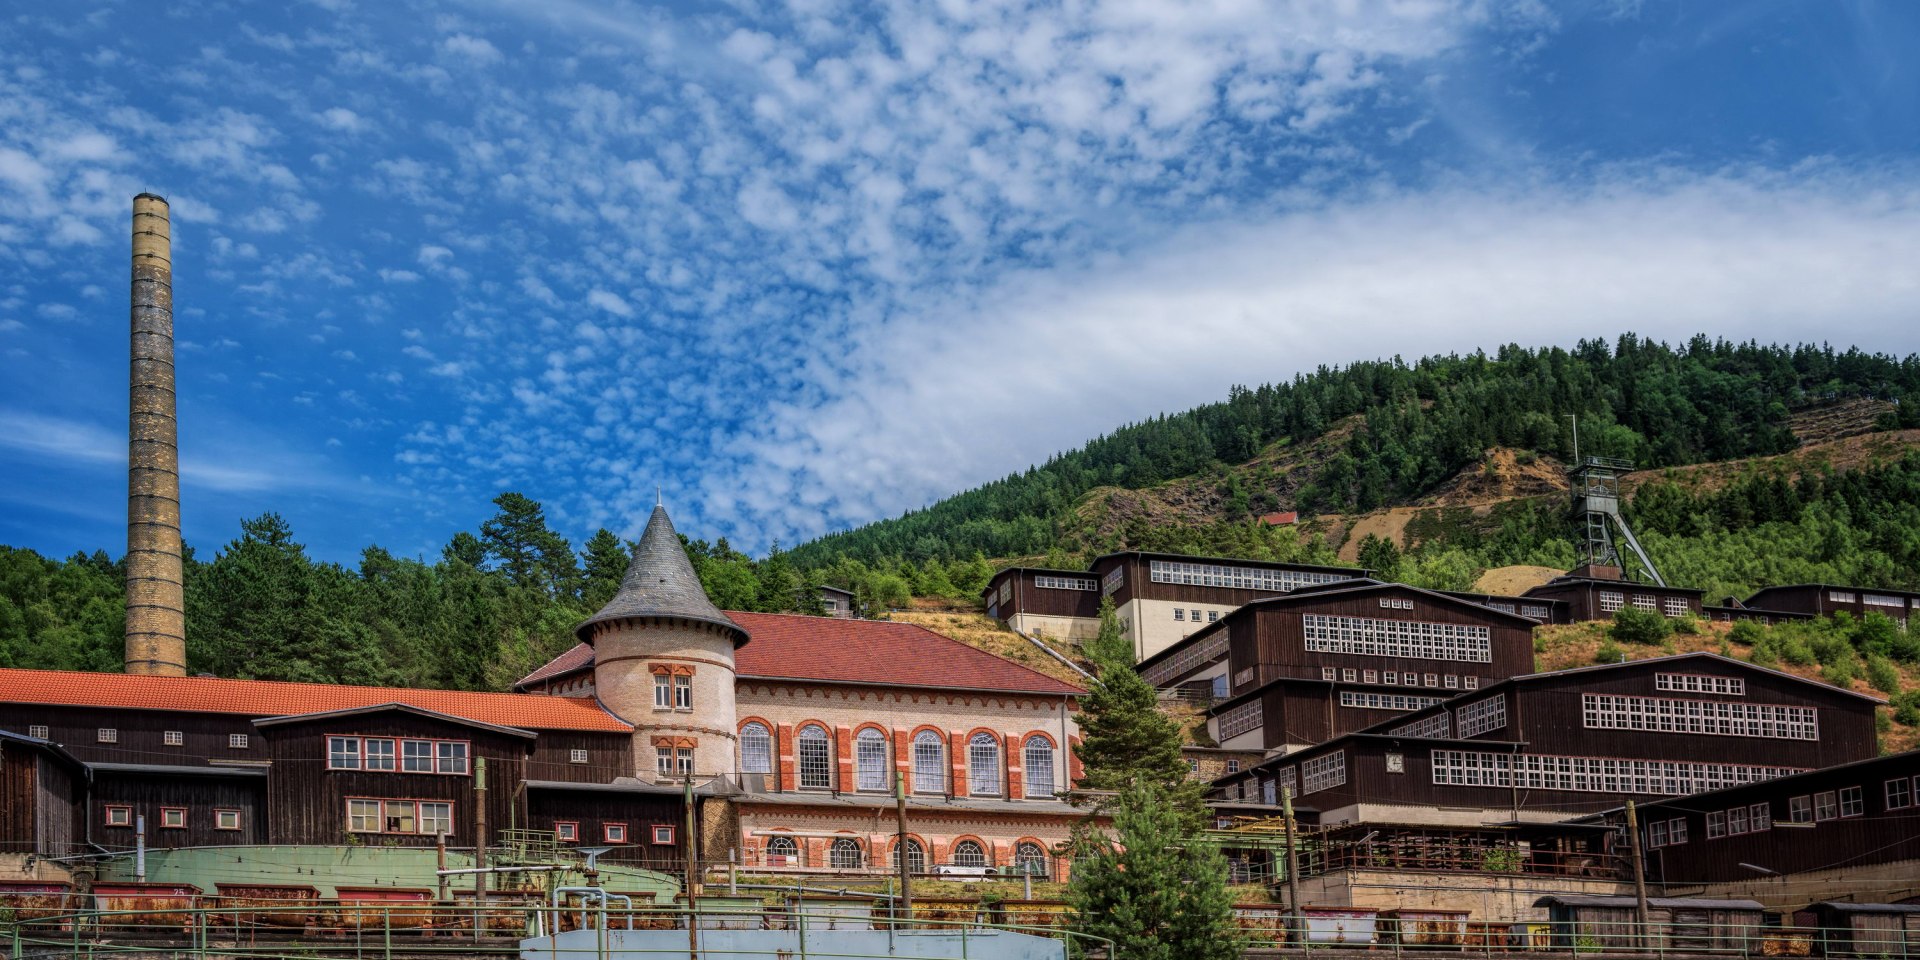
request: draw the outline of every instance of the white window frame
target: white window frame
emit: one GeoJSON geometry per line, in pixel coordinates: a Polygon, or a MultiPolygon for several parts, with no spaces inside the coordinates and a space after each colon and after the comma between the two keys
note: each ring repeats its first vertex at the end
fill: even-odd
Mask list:
{"type": "Polygon", "coordinates": [[[1299,766],[1304,796],[1345,784],[1347,780],[1345,750],[1338,750],[1303,761],[1299,766]]]}
{"type": "Polygon", "coordinates": [[[891,752],[885,735],[876,729],[869,727],[861,730],[854,736],[854,750],[856,789],[860,791],[887,791],[890,787],[891,752]]]}
{"type": "Polygon", "coordinates": [[[183,731],[175,730],[167,730],[163,732],[163,746],[184,746],[184,735],[183,731]]]}
{"type": "Polygon", "coordinates": [[[919,794],[943,794],[947,792],[948,769],[946,763],[946,739],[937,731],[923,730],[916,734],[911,743],[910,753],[913,791],[919,794]]]}
{"type": "Polygon", "coordinates": [[[1818,708],[1778,704],[1759,704],[1728,701],[1583,693],[1583,725],[1590,729],[1602,729],[1751,738],[1819,741],[1818,708]]]}
{"type": "Polygon", "coordinates": [[[1023,746],[1024,796],[1028,799],[1052,799],[1056,791],[1055,764],[1055,748],[1050,740],[1040,735],[1030,735],[1023,746]]]}
{"type": "Polygon", "coordinates": [[[240,733],[230,733],[228,745],[229,749],[239,749],[243,750],[249,748],[250,738],[248,734],[240,733]]]}
{"type": "Polygon", "coordinates": [[[1004,786],[1001,768],[1001,747],[997,738],[983,731],[974,734],[968,741],[968,787],[970,796],[998,796],[1002,794],[1004,786]]]}
{"type": "Polygon", "coordinates": [[[831,734],[822,726],[815,724],[807,724],[796,733],[796,782],[801,789],[822,790],[832,790],[834,784],[833,771],[834,761],[831,734]]]}
{"type": "Polygon", "coordinates": [[[1301,620],[1305,648],[1308,652],[1392,657],[1459,662],[1491,663],[1491,632],[1489,627],[1386,618],[1303,614],[1301,620]]]}
{"type": "Polygon", "coordinates": [[[741,727],[739,743],[742,772],[757,774],[772,774],[774,770],[772,733],[768,726],[757,721],[751,721],[741,727]]]}

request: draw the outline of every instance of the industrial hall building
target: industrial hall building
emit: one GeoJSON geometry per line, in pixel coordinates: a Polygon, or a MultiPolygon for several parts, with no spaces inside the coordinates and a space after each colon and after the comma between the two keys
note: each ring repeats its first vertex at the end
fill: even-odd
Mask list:
{"type": "Polygon", "coordinates": [[[787,871],[885,872],[901,851],[912,868],[1017,866],[1037,874],[1063,875],[1069,826],[1085,815],[1059,799],[1075,776],[1070,757],[1079,688],[913,625],[826,617],[723,613],[705,595],[664,508],[655,509],[616,597],[576,629],[581,643],[503,694],[188,677],[163,667],[144,675],[0,669],[0,788],[10,816],[0,817],[0,852],[53,857],[132,850],[138,826],[149,848],[266,844],[347,844],[472,846],[505,830],[552,831],[562,843],[614,847],[609,859],[662,868],[697,860],[787,871]],[[893,792],[897,776],[906,780],[909,837],[898,852],[893,792]],[[697,801],[696,837],[685,836],[688,780],[697,801]]]}

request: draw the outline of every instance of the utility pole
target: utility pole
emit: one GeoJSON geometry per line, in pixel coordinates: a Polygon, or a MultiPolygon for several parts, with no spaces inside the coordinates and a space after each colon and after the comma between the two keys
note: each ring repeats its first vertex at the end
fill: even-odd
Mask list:
{"type": "Polygon", "coordinates": [[[475,829],[475,866],[481,869],[475,874],[476,907],[485,899],[487,888],[487,842],[488,834],[487,805],[486,758],[482,757],[474,759],[474,790],[476,798],[475,829]]]}
{"type": "Polygon", "coordinates": [[[1304,919],[1301,907],[1298,880],[1298,863],[1296,839],[1296,827],[1291,797],[1291,790],[1283,785],[1280,789],[1283,807],[1286,846],[1286,878],[1288,889],[1289,909],[1288,930],[1298,930],[1303,945],[1305,941],[1304,919]]]}
{"type": "Polygon", "coordinates": [[[901,887],[896,909],[900,919],[910,919],[912,915],[909,860],[907,854],[909,838],[907,822],[905,773],[896,770],[896,813],[897,825],[896,856],[901,887]]]}
{"type": "Polygon", "coordinates": [[[1649,937],[1650,914],[1644,872],[1644,866],[1636,808],[1633,800],[1628,799],[1625,806],[1625,812],[1636,899],[1636,918],[1641,938],[1649,937]]]}
{"type": "Polygon", "coordinates": [[[682,771],[686,839],[684,847],[686,856],[685,875],[685,894],[689,940],[689,960],[698,960],[699,955],[698,932],[698,923],[696,911],[697,883],[695,812],[691,769],[682,771]]]}

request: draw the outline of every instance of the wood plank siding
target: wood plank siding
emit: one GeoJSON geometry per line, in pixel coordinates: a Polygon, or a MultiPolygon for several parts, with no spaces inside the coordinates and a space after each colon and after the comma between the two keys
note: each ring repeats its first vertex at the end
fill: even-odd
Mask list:
{"type": "Polygon", "coordinates": [[[88,807],[92,836],[106,848],[131,850],[136,846],[136,818],[145,817],[147,846],[154,849],[266,843],[267,833],[263,817],[267,780],[264,770],[209,771],[203,768],[188,774],[165,772],[96,771],[88,807]],[[219,811],[237,812],[239,829],[221,829],[219,811]],[[115,807],[129,809],[124,825],[109,821],[108,810],[115,807]],[[166,810],[180,811],[181,827],[167,826],[166,810]]]}

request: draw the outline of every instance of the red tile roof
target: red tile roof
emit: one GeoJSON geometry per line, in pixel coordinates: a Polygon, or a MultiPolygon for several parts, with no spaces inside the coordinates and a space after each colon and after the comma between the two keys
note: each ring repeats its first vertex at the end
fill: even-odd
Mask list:
{"type": "MultiPolygon", "coordinates": [[[[738,676],[933,688],[1003,691],[1012,693],[1079,694],[1082,689],[914,624],[783,614],[727,612],[727,616],[749,633],[752,640],[735,652],[738,676]]],[[[591,667],[592,649],[581,643],[517,682],[517,688],[591,667]]]]}
{"type": "Polygon", "coordinates": [[[591,698],[358,686],[192,677],[157,677],[120,674],[0,668],[0,702],[237,714],[252,717],[283,716],[400,703],[481,722],[524,729],[629,732],[632,728],[603,709],[591,698]]]}

